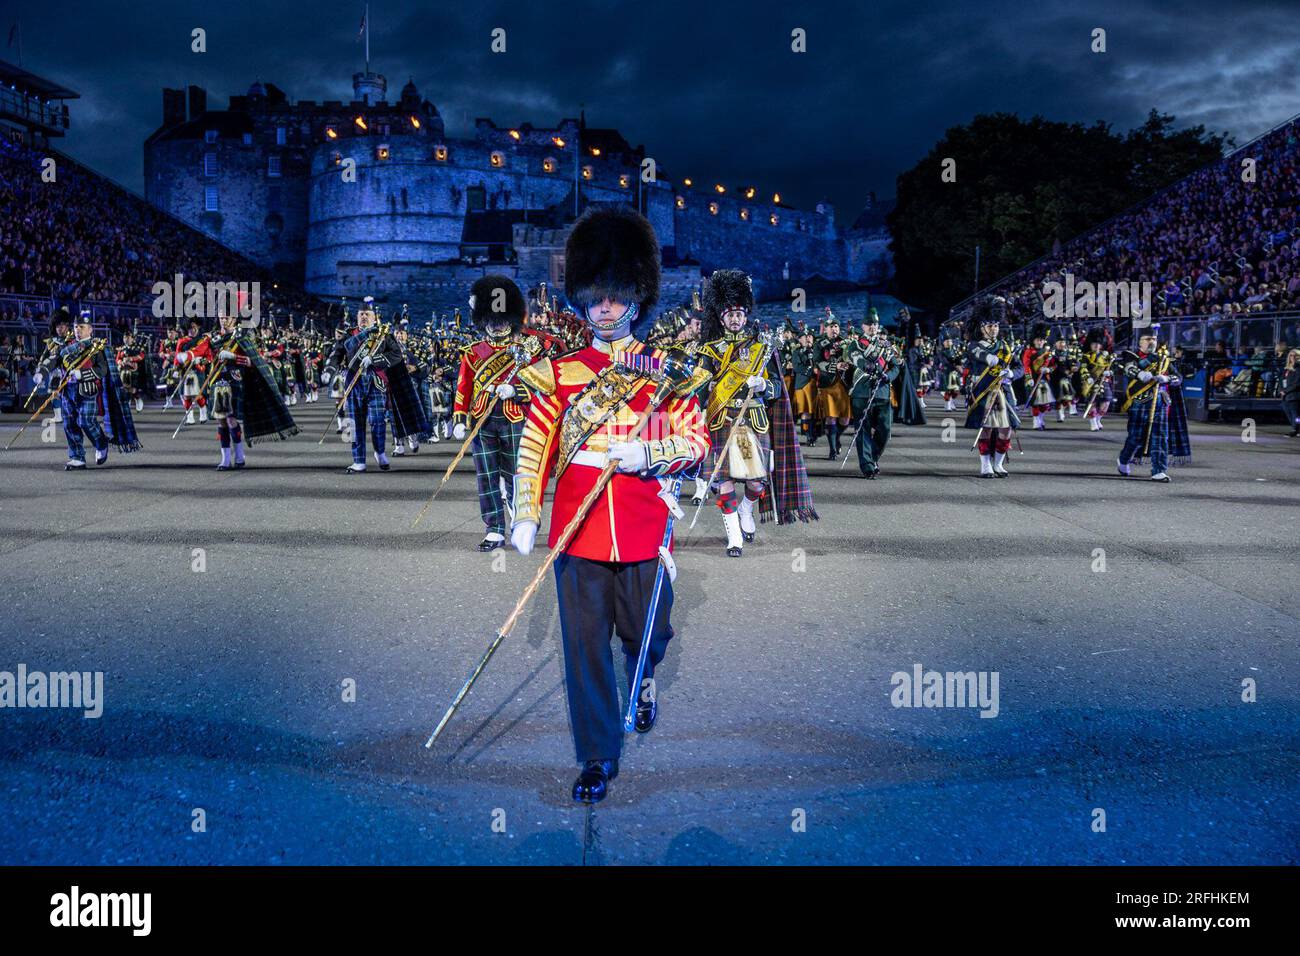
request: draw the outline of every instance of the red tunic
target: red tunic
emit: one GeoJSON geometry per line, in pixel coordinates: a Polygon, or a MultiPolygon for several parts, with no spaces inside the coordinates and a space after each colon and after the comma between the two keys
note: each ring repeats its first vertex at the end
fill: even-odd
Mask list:
{"type": "MultiPolygon", "coordinates": [[[[611,364],[610,355],[594,346],[558,358],[544,360],[530,367],[533,395],[521,440],[516,477],[516,521],[539,521],[545,490],[558,461],[564,416],[578,414],[570,405],[590,381],[611,364]],[[537,386],[539,380],[554,388],[537,386]]],[[[662,543],[668,513],[658,477],[616,471],[565,550],[568,554],[599,561],[636,562],[655,558],[662,543]]],[[[547,545],[552,548],[601,474],[600,464],[609,446],[627,439],[655,391],[655,382],[641,378],[627,401],[602,424],[596,427],[579,446],[582,453],[557,476],[547,545]]],[[[693,396],[671,395],[639,438],[649,443],[650,465],[657,476],[678,472],[707,456],[711,441],[699,404],[693,396]]],[[[649,352],[656,360],[665,354],[629,340],[616,345],[630,352],[649,352]]]]}

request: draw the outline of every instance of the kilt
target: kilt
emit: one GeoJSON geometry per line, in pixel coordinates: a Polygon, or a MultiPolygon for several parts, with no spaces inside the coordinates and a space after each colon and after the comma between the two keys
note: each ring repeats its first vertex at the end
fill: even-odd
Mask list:
{"type": "MultiPolygon", "coordinates": [[[[970,407],[964,427],[977,429],[988,428],[996,429],[1003,428],[1019,429],[1020,420],[1015,408],[1015,400],[1009,384],[1004,384],[1000,387],[1005,400],[999,403],[996,398],[996,390],[991,390],[970,407]]],[[[985,384],[982,376],[977,385],[985,384]]]]}
{"type": "Polygon", "coordinates": [[[795,416],[816,416],[818,412],[818,392],[815,380],[810,379],[808,383],[801,388],[792,391],[795,416]]]}
{"type": "Polygon", "coordinates": [[[832,385],[820,388],[817,392],[817,406],[822,418],[840,418],[847,419],[852,417],[851,401],[848,389],[844,382],[837,379],[832,385]]]}

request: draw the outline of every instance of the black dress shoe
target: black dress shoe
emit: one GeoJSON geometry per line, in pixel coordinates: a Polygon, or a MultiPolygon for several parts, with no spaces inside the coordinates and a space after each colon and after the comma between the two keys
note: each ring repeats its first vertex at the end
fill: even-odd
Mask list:
{"type": "Polygon", "coordinates": [[[862,472],[862,477],[866,479],[876,479],[878,472],[877,470],[870,470],[862,472]]]}
{"type": "Polygon", "coordinates": [[[505,544],[504,540],[493,540],[485,537],[477,547],[480,552],[490,552],[504,547],[505,544]]]}
{"type": "Polygon", "coordinates": [[[743,556],[743,549],[740,547],[736,547],[728,547],[726,551],[728,557],[738,558],[743,556]]]}
{"type": "Polygon", "coordinates": [[[618,776],[618,764],[616,760],[588,760],[573,785],[573,798],[576,802],[597,803],[604,799],[608,791],[608,783],[618,776]]]}
{"type": "Polygon", "coordinates": [[[657,701],[638,701],[636,708],[634,726],[637,733],[648,733],[653,727],[657,718],[657,701]]]}

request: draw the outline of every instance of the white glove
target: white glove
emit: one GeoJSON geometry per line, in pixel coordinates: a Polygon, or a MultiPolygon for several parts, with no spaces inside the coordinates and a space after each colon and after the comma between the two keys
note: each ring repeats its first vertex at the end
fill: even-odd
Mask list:
{"type": "Polygon", "coordinates": [[[321,376],[321,380],[322,384],[328,385],[331,380],[331,374],[327,371],[322,371],[321,376]]]}
{"type": "Polygon", "coordinates": [[[1013,372],[1009,369],[1004,369],[1000,374],[1000,378],[1002,382],[1011,382],[1013,379],[1013,372]]]}
{"type": "Polygon", "coordinates": [[[235,359],[237,354],[227,349],[223,349],[218,354],[218,359],[222,361],[229,361],[235,359]]]}
{"type": "Polygon", "coordinates": [[[42,372],[36,371],[33,375],[33,382],[35,386],[39,386],[43,384],[44,380],[44,376],[42,372]]]}
{"type": "Polygon", "coordinates": [[[186,351],[182,351],[177,353],[175,357],[176,364],[181,365],[187,364],[190,357],[190,353],[186,351]]]}
{"type": "Polygon", "coordinates": [[[607,459],[619,461],[618,472],[633,473],[645,470],[648,466],[648,456],[645,444],[639,441],[631,442],[613,443],[607,451],[607,459]]]}
{"type": "Polygon", "coordinates": [[[1162,374],[1156,376],[1158,382],[1162,384],[1167,384],[1170,380],[1170,376],[1162,374]]]}
{"type": "Polygon", "coordinates": [[[467,431],[466,426],[462,423],[457,423],[453,429],[453,437],[457,440],[462,440],[465,438],[467,431]]]}
{"type": "Polygon", "coordinates": [[[986,363],[990,368],[998,363],[998,358],[995,354],[990,354],[986,356],[986,363]]]}
{"type": "Polygon", "coordinates": [[[78,382],[81,376],[81,372],[78,370],[72,370],[68,375],[68,380],[70,383],[74,383],[78,382]]]}
{"type": "Polygon", "coordinates": [[[760,376],[750,376],[747,381],[748,387],[753,390],[755,394],[761,393],[767,389],[767,380],[760,376]]]}
{"type": "Polygon", "coordinates": [[[1144,383],[1149,381],[1153,378],[1153,374],[1148,370],[1143,370],[1138,373],[1138,379],[1144,383]]]}
{"type": "Polygon", "coordinates": [[[516,388],[511,384],[507,383],[503,383],[496,386],[495,393],[498,399],[503,400],[508,400],[514,397],[516,393],[516,388]]]}
{"type": "Polygon", "coordinates": [[[533,549],[538,529],[538,523],[531,521],[522,521],[514,525],[511,532],[511,543],[522,555],[528,555],[533,549]]]}
{"type": "Polygon", "coordinates": [[[372,365],[373,360],[370,355],[365,355],[361,357],[360,366],[363,371],[367,369],[372,365]]]}

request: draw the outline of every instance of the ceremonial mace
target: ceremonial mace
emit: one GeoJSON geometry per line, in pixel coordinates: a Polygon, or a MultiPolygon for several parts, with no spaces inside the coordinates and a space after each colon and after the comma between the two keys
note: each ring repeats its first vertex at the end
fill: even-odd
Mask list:
{"type": "MultiPolygon", "coordinates": [[[[484,413],[475,422],[471,430],[446,470],[440,482],[413,522],[412,530],[418,525],[429,508],[449,479],[456,468],[467,452],[476,437],[494,410],[500,397],[494,394],[484,413]]],[[[514,351],[514,371],[507,377],[507,381],[517,373],[521,364],[521,358],[518,351],[514,351]]],[[[511,349],[518,349],[516,345],[511,349]]]]}
{"type": "MultiPolygon", "coordinates": [[[[552,548],[482,657],[462,686],[425,744],[426,750],[431,747],[461,704],[497,649],[516,624],[527,602],[533,597],[549,569],[574,536],[617,469],[618,460],[610,460],[605,466],[552,548]]],[[[664,362],[664,377],[653,394],[646,408],[625,440],[629,442],[637,440],[652,416],[667,398],[675,381],[688,379],[690,372],[690,363],[667,357],[664,362]]]]}
{"type": "Polygon", "coordinates": [[[1152,397],[1148,423],[1143,451],[1141,457],[1146,458],[1149,454],[1150,443],[1159,393],[1159,376],[1166,374],[1170,363],[1167,351],[1165,351],[1159,369],[1153,378],[1152,387],[1152,397]]]}
{"type": "MultiPolygon", "coordinates": [[[[637,699],[639,694],[649,650],[654,621],[662,590],[663,579],[666,571],[665,562],[661,557],[658,563],[634,675],[630,688],[628,709],[624,719],[624,732],[634,731],[637,699]]],[[[670,509],[662,542],[662,548],[667,549],[671,539],[674,522],[677,513],[670,509]]],[[[682,480],[680,474],[675,477],[672,487],[671,494],[674,501],[679,497],[682,480]]]]}
{"type": "Polygon", "coordinates": [[[58,389],[50,394],[44,402],[6,445],[4,449],[9,450],[29,425],[40,416],[55,398],[59,397],[71,380],[70,373],[74,371],[78,371],[100,351],[104,348],[104,340],[98,340],[90,346],[88,354],[69,373],[65,375],[58,389]]]}

